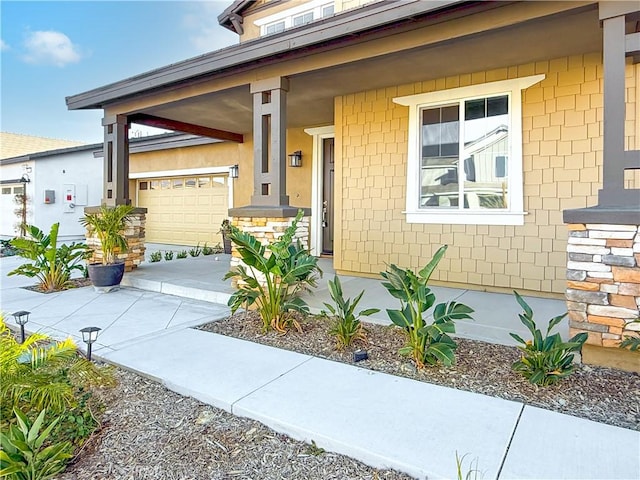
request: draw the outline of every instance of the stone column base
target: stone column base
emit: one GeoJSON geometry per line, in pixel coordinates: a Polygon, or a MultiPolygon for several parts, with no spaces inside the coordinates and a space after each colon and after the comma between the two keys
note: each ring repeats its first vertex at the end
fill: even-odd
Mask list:
{"type": "MultiPolygon", "coordinates": [[[[566,296],[571,336],[581,332],[588,333],[587,345],[602,347],[597,355],[586,354],[583,361],[605,364],[607,356],[605,352],[608,348],[612,353],[611,367],[617,363],[614,357],[619,354],[619,345],[625,336],[640,336],[640,323],[632,322],[640,316],[640,225],[575,223],[567,225],[569,229],[566,296]]],[[[594,352],[589,347],[585,352],[594,352]]]]}
{"type": "MultiPolygon", "coordinates": [[[[125,262],[125,272],[129,272],[138,267],[144,260],[146,248],[145,243],[146,208],[136,208],[132,214],[128,223],[128,227],[125,231],[125,236],[128,243],[128,248],[127,252],[117,254],[118,259],[125,262]]],[[[90,263],[98,263],[102,262],[102,255],[100,242],[96,235],[90,236],[87,231],[85,234],[86,240],[86,244],[92,249],[92,254],[88,261],[90,263]]]]}

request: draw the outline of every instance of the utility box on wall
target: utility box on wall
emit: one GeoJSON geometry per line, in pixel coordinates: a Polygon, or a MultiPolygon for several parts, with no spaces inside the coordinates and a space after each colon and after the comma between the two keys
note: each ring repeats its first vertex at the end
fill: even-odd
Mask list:
{"type": "Polygon", "coordinates": [[[76,197],[75,184],[63,184],[63,207],[64,205],[63,211],[66,213],[70,213],[75,211],[76,197]]]}
{"type": "Polygon", "coordinates": [[[47,204],[54,204],[55,202],[55,190],[45,190],[44,193],[44,203],[47,204]]]}

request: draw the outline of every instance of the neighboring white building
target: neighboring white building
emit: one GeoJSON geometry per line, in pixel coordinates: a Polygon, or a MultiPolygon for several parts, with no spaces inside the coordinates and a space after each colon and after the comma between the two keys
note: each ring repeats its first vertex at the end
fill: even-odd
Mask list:
{"type": "Polygon", "coordinates": [[[48,233],[50,226],[55,222],[60,222],[59,241],[80,240],[84,238],[84,229],[78,221],[84,215],[84,206],[100,204],[102,195],[102,159],[94,157],[94,153],[102,149],[102,144],[92,144],[35,153],[0,160],[0,238],[12,238],[19,233],[20,217],[15,211],[21,206],[16,201],[16,195],[26,191],[27,223],[35,225],[48,233]]]}

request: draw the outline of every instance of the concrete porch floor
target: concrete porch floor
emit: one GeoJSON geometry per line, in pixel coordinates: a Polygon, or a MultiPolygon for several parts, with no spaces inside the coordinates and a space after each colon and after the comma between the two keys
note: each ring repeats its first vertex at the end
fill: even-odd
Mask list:
{"type": "MultiPolygon", "coordinates": [[[[171,250],[177,252],[192,248],[172,245],[147,244],[146,261],[136,270],[125,275],[123,285],[150,291],[217,303],[225,304],[234,291],[229,280],[222,280],[229,268],[230,256],[223,254],[175,259],[150,264],[149,260],[151,252],[171,250]]],[[[436,303],[454,301],[463,303],[474,309],[473,321],[461,321],[456,324],[457,336],[507,345],[516,345],[508,333],[512,332],[528,338],[530,334],[519,320],[518,314],[522,312],[513,295],[435,286],[431,288],[436,297],[436,303]]],[[[393,298],[382,285],[381,280],[350,276],[340,276],[345,297],[355,298],[363,289],[365,292],[358,309],[379,308],[380,312],[365,319],[371,323],[390,324],[386,309],[399,307],[399,301],[393,298]]],[[[324,302],[331,302],[327,282],[335,276],[331,258],[319,258],[319,264],[324,276],[318,281],[318,287],[303,296],[314,313],[319,313],[324,308],[324,302]]],[[[545,298],[524,297],[534,311],[536,322],[541,329],[545,330],[549,319],[567,311],[565,301],[545,298]]],[[[568,321],[565,317],[556,329],[566,340],[569,332],[568,321]]]]}

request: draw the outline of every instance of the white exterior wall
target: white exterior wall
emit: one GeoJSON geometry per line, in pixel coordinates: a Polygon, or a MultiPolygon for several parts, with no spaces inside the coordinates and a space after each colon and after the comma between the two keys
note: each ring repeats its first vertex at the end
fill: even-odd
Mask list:
{"type": "MultiPolygon", "coordinates": [[[[33,222],[33,204],[32,202],[33,196],[34,161],[28,161],[13,164],[5,165],[0,166],[0,179],[4,180],[15,179],[20,179],[24,173],[33,181],[26,184],[26,191],[28,198],[27,209],[28,213],[27,218],[27,223],[33,222]],[[31,173],[27,173],[25,166],[31,167],[31,173]]],[[[18,226],[20,221],[18,217],[14,212],[20,206],[14,202],[15,195],[13,193],[0,195],[0,237],[4,239],[13,238],[19,231],[18,226]]],[[[2,185],[2,188],[13,188],[23,184],[19,183],[2,185]]]]}
{"type": "MultiPolygon", "coordinates": [[[[31,182],[26,186],[29,199],[28,209],[30,213],[27,221],[48,233],[52,223],[60,222],[59,240],[65,242],[84,239],[84,229],[78,221],[84,214],[84,207],[99,205],[102,197],[103,181],[103,165],[102,158],[94,158],[92,150],[57,154],[35,159],[32,163],[31,182]],[[65,185],[74,186],[76,195],[72,207],[65,200],[65,185]],[[53,190],[55,194],[55,203],[45,204],[45,190],[53,190]],[[86,197],[82,199],[82,191],[86,188],[86,197]]],[[[3,237],[11,237],[16,235],[15,224],[18,220],[13,211],[15,207],[13,203],[8,209],[3,198],[0,233],[3,237]]],[[[1,166],[2,179],[11,178],[20,178],[23,172],[22,163],[1,166]]]]}

